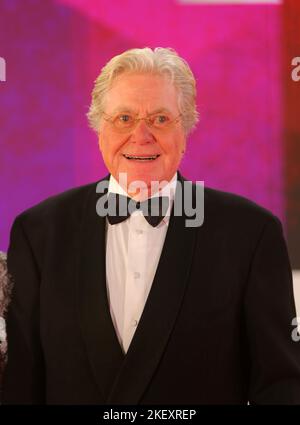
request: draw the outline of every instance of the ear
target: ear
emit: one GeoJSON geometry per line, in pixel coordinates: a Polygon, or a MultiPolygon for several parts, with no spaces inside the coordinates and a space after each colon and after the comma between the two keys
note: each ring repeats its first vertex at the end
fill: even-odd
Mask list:
{"type": "Polygon", "coordinates": [[[99,149],[102,153],[102,135],[100,131],[98,134],[98,143],[99,149]]]}

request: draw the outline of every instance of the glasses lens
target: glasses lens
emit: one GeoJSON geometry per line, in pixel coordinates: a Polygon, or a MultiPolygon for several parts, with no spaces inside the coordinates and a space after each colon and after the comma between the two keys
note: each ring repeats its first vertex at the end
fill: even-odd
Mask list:
{"type": "Polygon", "coordinates": [[[118,114],[118,115],[114,117],[113,122],[114,126],[118,129],[129,129],[133,127],[135,122],[135,120],[133,116],[129,114],[118,114]]]}
{"type": "Polygon", "coordinates": [[[149,121],[153,127],[157,128],[158,129],[164,129],[168,128],[174,123],[174,119],[171,115],[165,114],[156,114],[150,117],[149,116],[149,121]]]}
{"type": "Polygon", "coordinates": [[[168,114],[163,113],[150,115],[144,118],[138,118],[128,113],[121,113],[111,118],[110,122],[111,121],[116,130],[121,131],[128,131],[134,128],[137,123],[141,120],[145,120],[146,124],[151,128],[154,128],[160,130],[165,130],[172,127],[178,120],[179,117],[175,118],[168,114]]]}

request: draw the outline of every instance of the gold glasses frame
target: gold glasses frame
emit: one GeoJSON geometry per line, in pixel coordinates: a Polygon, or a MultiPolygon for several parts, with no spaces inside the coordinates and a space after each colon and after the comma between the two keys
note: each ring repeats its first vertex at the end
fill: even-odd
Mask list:
{"type": "Polygon", "coordinates": [[[157,126],[153,123],[152,119],[160,115],[165,115],[162,113],[157,113],[149,114],[148,116],[139,118],[134,117],[132,123],[128,124],[123,127],[117,127],[116,122],[117,118],[123,115],[132,115],[125,112],[121,112],[113,116],[110,115],[102,111],[102,114],[105,115],[104,119],[112,124],[115,129],[120,132],[127,132],[131,131],[135,129],[139,121],[144,120],[148,128],[155,129],[161,131],[167,130],[171,128],[178,122],[182,115],[181,113],[173,119],[163,124],[157,126]]]}

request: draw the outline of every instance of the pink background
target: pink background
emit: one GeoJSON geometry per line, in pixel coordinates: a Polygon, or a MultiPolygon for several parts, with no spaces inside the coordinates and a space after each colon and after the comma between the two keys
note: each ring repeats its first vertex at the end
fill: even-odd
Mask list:
{"type": "Polygon", "coordinates": [[[184,176],[193,180],[204,180],[205,185],[243,195],[269,209],[286,224],[283,166],[284,168],[281,56],[282,46],[281,5],[214,5],[188,5],[172,0],[114,0],[60,0],[0,0],[0,56],[7,60],[7,82],[0,82],[0,178],[1,184],[0,217],[0,249],[7,250],[10,225],[17,214],[47,197],[72,187],[98,180],[107,173],[97,148],[97,137],[88,127],[85,115],[88,110],[93,83],[103,65],[114,55],[133,47],[155,46],[172,47],[188,61],[196,77],[198,86],[198,102],[201,118],[198,129],[191,135],[181,169],[184,176]]]}

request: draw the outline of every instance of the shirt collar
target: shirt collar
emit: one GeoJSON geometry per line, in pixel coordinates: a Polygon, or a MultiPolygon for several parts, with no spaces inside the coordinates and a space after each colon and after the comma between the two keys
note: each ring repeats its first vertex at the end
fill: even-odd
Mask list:
{"type": "MultiPolygon", "coordinates": [[[[165,196],[169,197],[169,207],[165,216],[163,220],[162,219],[162,223],[168,223],[170,216],[171,210],[173,203],[174,200],[176,187],[177,183],[178,175],[177,171],[176,171],[171,180],[160,190],[153,194],[153,197],[160,196],[165,196]]],[[[129,196],[128,194],[113,176],[110,174],[108,193],[117,193],[125,196],[129,196]]]]}

